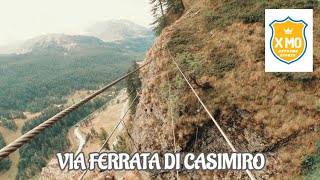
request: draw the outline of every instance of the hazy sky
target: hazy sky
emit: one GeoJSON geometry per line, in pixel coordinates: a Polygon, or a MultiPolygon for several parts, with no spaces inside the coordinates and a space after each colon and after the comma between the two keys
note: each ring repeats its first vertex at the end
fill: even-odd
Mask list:
{"type": "Polygon", "coordinates": [[[16,41],[19,41],[31,38],[35,36],[52,33],[81,34],[89,26],[98,22],[110,19],[127,19],[144,26],[149,27],[149,25],[152,21],[152,17],[150,13],[150,6],[148,3],[149,0],[0,0],[0,45],[6,45],[16,41]]]}

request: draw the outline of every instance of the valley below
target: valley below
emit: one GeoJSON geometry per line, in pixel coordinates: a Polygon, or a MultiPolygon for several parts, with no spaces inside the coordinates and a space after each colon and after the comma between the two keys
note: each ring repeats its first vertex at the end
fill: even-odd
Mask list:
{"type": "MultiPolygon", "coordinates": [[[[101,133],[101,129],[104,129],[108,135],[110,134],[115,127],[119,121],[124,115],[128,108],[128,98],[127,91],[123,89],[112,99],[103,107],[95,112],[91,114],[93,118],[91,119],[87,126],[82,127],[78,124],[71,128],[68,133],[68,139],[71,143],[70,148],[68,152],[72,152],[76,153],[83,152],[87,158],[88,154],[92,152],[98,152],[101,146],[104,141],[100,138],[96,136],[96,138],[92,132],[101,133]],[[88,140],[87,138],[88,136],[92,137],[88,140]]],[[[69,170],[60,171],[57,159],[54,156],[49,162],[47,166],[43,168],[41,174],[40,179],[77,179],[81,175],[83,171],[67,171],[69,170]],[[60,177],[58,178],[51,178],[53,177],[60,177]]],[[[117,144],[117,137],[125,134],[125,129],[120,125],[110,139],[108,145],[109,148],[103,150],[106,151],[115,151],[113,146],[117,144]]],[[[88,171],[84,179],[98,179],[106,175],[97,170],[95,171],[88,171]]],[[[120,179],[127,173],[121,172],[114,173],[113,171],[113,176],[120,179]]],[[[128,124],[130,114],[127,114],[123,119],[126,124],[128,124]]]]}
{"type": "MultiPolygon", "coordinates": [[[[118,84],[77,109],[57,123],[44,131],[22,146],[7,159],[0,161],[0,179],[18,180],[31,179],[52,180],[77,179],[84,171],[60,170],[55,154],[59,152],[83,153],[87,159],[90,152],[97,152],[100,148],[106,152],[125,152],[129,154],[140,152],[162,153],[166,152],[191,153],[227,153],[235,150],[239,152],[262,153],[267,159],[266,167],[250,172],[258,179],[319,179],[320,170],[320,48],[315,48],[313,53],[314,71],[309,73],[265,72],[265,27],[265,9],[314,9],[314,31],[320,32],[320,5],[318,0],[303,1],[297,0],[282,1],[278,0],[249,0],[245,1],[231,0],[214,1],[206,0],[164,0],[151,2],[154,17],[153,30],[125,21],[113,21],[96,25],[89,29],[90,34],[83,35],[49,34],[32,38],[19,46],[19,51],[0,55],[0,146],[4,146],[69,106],[77,102],[98,89],[144,64],[148,64],[118,84]],[[120,124],[105,146],[101,147],[111,133],[122,117],[126,126],[120,124]]],[[[88,172],[84,178],[89,180],[122,179],[139,180],[160,179],[251,179],[243,170],[188,170],[183,168],[178,171],[108,171],[102,172],[98,169],[88,172]]],[[[320,46],[320,33],[314,33],[314,48],[320,46]]]]}
{"type": "MultiPolygon", "coordinates": [[[[16,44],[14,48],[0,48],[0,123],[1,147],[3,147],[41,123],[48,119],[65,108],[74,104],[103,86],[113,81],[126,73],[131,66],[137,61],[141,61],[154,39],[154,33],[149,29],[125,20],[114,20],[103,22],[91,29],[89,34],[83,35],[51,34],[43,35],[32,38],[20,44],[16,44]],[[9,49],[13,51],[5,51],[9,49]]],[[[86,152],[98,150],[102,140],[110,131],[111,127],[119,120],[120,112],[128,106],[128,98],[125,92],[125,82],[122,82],[80,108],[38,136],[27,143],[4,160],[0,162],[0,179],[38,179],[44,166],[55,166],[54,153],[67,151],[78,152],[82,151],[86,152]],[[109,102],[120,91],[120,95],[109,110],[103,112],[109,102]],[[88,119],[89,115],[91,124],[80,125],[79,121],[88,119]],[[92,133],[91,138],[86,137],[92,133]]],[[[111,140],[110,147],[117,140],[115,135],[111,140]]]]}

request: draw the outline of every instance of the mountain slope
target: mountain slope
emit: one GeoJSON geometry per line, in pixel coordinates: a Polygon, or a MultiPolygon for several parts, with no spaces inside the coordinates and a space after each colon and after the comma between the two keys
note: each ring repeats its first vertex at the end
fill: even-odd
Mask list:
{"type": "Polygon", "coordinates": [[[92,47],[104,45],[103,44],[105,43],[103,41],[95,37],[85,36],[75,35],[55,34],[49,34],[51,35],[46,35],[37,37],[30,40],[24,43],[24,47],[32,50],[50,48],[55,47],[60,48],[64,48],[65,51],[68,51],[74,48],[76,48],[80,46],[94,46],[92,47]]]}
{"type": "Polygon", "coordinates": [[[58,104],[63,102],[61,98],[75,90],[84,89],[95,89],[102,84],[110,82],[126,72],[132,61],[140,61],[143,57],[145,52],[152,42],[152,39],[147,40],[136,39],[128,41],[108,42],[107,43],[97,38],[88,36],[75,36],[58,34],[44,36],[38,37],[25,43],[30,50],[30,52],[22,54],[0,55],[0,108],[3,117],[10,118],[10,110],[17,111],[27,111],[37,112],[53,103],[58,104]]]}
{"type": "MultiPolygon", "coordinates": [[[[140,74],[142,85],[142,95],[138,104],[136,117],[133,121],[133,136],[141,152],[165,152],[174,151],[170,109],[170,99],[172,102],[177,149],[179,153],[193,152],[227,152],[231,151],[218,131],[203,109],[198,113],[198,103],[196,98],[177,70],[170,57],[170,52],[192,83],[196,90],[234,145],[240,152],[261,152],[265,153],[268,163],[264,170],[252,172],[257,178],[274,179],[296,179],[301,178],[301,161],[307,155],[316,152],[316,142],[320,140],[320,116],[318,108],[320,97],[319,91],[320,87],[320,50],[315,48],[314,55],[314,62],[315,68],[313,73],[264,73],[264,8],[314,8],[314,18],[319,20],[320,14],[318,1],[301,1],[293,0],[284,2],[279,0],[269,1],[210,1],[200,0],[198,1],[182,1],[190,3],[182,17],[164,30],[148,53],[144,62],[152,61],[149,68],[141,70],[140,74]],[[172,93],[168,96],[169,84],[172,93]],[[198,142],[195,135],[199,131],[198,142]]],[[[183,171],[179,173],[180,178],[203,179],[215,177],[219,179],[249,179],[243,171],[199,171],[187,172],[183,171]]],[[[150,173],[144,172],[144,179],[155,178],[164,179],[175,178],[175,173],[150,173]]],[[[318,32],[314,38],[314,47],[318,47],[320,37],[318,32]]],[[[316,32],[320,30],[320,22],[315,20],[314,27],[316,32]]]]}
{"type": "MultiPolygon", "coordinates": [[[[6,54],[0,55],[0,114],[1,126],[5,126],[3,122],[10,122],[14,125],[21,118],[25,118],[22,112],[41,112],[40,116],[27,120],[22,129],[22,133],[25,133],[37,125],[61,110],[64,106],[68,106],[67,101],[75,101],[67,98],[70,95],[79,91],[77,90],[83,90],[87,93],[91,90],[96,90],[102,86],[113,81],[126,73],[133,61],[141,61],[154,38],[142,38],[128,39],[111,42],[105,42],[95,37],[88,36],[57,34],[51,34],[49,35],[41,36],[31,39],[23,44],[25,51],[21,54],[6,54]]],[[[12,164],[10,170],[3,174],[0,174],[0,178],[6,178],[9,172],[10,177],[16,176],[16,179],[20,179],[31,178],[41,171],[41,168],[45,166],[48,159],[52,157],[56,151],[65,151],[68,147],[68,142],[66,138],[68,128],[72,126],[101,106],[108,101],[109,97],[106,95],[85,105],[80,109],[38,136],[19,149],[20,156],[10,157],[12,164]]],[[[21,130],[20,125],[18,129],[8,129],[7,125],[1,129],[1,133],[5,133],[4,129],[12,132],[21,130]]],[[[113,90],[123,87],[124,83],[119,83],[113,90]]]]}
{"type": "Polygon", "coordinates": [[[136,24],[132,22],[125,20],[108,20],[110,21],[102,22],[98,23],[89,28],[88,27],[87,33],[88,35],[95,36],[107,42],[110,41],[114,41],[127,39],[136,38],[143,38],[154,37],[153,32],[150,30],[142,26],[136,24]]]}
{"type": "Polygon", "coordinates": [[[56,51],[67,53],[73,53],[73,54],[85,52],[86,54],[89,50],[94,51],[91,53],[99,52],[103,50],[111,51],[109,50],[118,51],[126,51],[141,52],[145,52],[149,46],[153,43],[154,38],[153,36],[147,37],[139,37],[126,39],[122,40],[118,40],[113,42],[105,42],[98,38],[93,36],[74,35],[58,34],[50,34],[36,37],[26,41],[19,46],[19,50],[17,50],[16,54],[24,54],[33,51],[33,52],[46,51],[56,51]]]}
{"type": "Polygon", "coordinates": [[[138,50],[142,51],[146,51],[145,44],[149,47],[152,43],[155,37],[152,31],[142,26],[138,25],[126,20],[109,20],[109,21],[98,23],[88,28],[88,32],[83,35],[77,35],[55,34],[44,35],[33,38],[26,41],[6,46],[0,46],[0,54],[23,54],[39,48],[58,48],[68,51],[74,49],[78,49],[82,46],[91,47],[101,46],[103,45],[111,47],[115,46],[119,48],[125,48],[128,50],[134,49],[134,51],[138,50]],[[126,46],[118,46],[118,44],[126,44],[126,46]],[[131,47],[131,45],[138,46],[136,47],[131,47]],[[109,42],[111,43],[104,43],[109,42]]]}

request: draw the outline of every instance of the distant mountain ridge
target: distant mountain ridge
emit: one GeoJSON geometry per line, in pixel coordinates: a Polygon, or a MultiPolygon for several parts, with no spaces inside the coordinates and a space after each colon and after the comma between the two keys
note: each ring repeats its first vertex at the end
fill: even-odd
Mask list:
{"type": "Polygon", "coordinates": [[[154,38],[153,32],[147,28],[126,20],[111,20],[101,23],[99,23],[91,27],[85,35],[78,35],[56,34],[50,34],[38,36],[23,42],[23,43],[13,45],[5,47],[0,47],[0,54],[22,54],[34,51],[53,49],[67,53],[71,51],[78,51],[82,49],[102,47],[112,47],[112,46],[124,48],[127,50],[133,49],[138,50],[144,47],[146,47],[153,42],[154,38]],[[126,44],[126,47],[121,45],[126,44]]]}
{"type": "Polygon", "coordinates": [[[50,34],[48,35],[42,36],[29,40],[29,44],[30,42],[34,48],[45,48],[49,47],[54,44],[60,46],[71,46],[79,44],[96,45],[101,45],[105,43],[101,40],[95,37],[89,36],[75,35],[55,34],[50,34]]]}
{"type": "Polygon", "coordinates": [[[138,25],[130,21],[124,20],[108,20],[110,21],[101,22],[97,23],[89,28],[87,30],[87,35],[89,35],[97,37],[107,42],[120,40],[136,38],[139,38],[154,37],[154,33],[149,29],[140,25],[138,25]]]}
{"type": "Polygon", "coordinates": [[[54,48],[62,50],[66,52],[72,51],[73,49],[80,48],[86,46],[92,46],[92,47],[105,45],[103,41],[95,37],[89,36],[76,35],[56,34],[50,34],[48,35],[44,35],[33,38],[23,43],[20,47],[22,53],[46,49],[50,49],[54,48]]]}

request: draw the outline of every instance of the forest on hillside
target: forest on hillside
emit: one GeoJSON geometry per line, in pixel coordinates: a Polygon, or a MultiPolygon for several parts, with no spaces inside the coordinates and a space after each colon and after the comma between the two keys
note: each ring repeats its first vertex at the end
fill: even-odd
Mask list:
{"type": "MultiPolygon", "coordinates": [[[[22,54],[16,54],[0,55],[0,125],[10,130],[15,131],[19,130],[24,134],[62,110],[67,102],[67,97],[79,90],[96,90],[124,75],[133,62],[143,60],[146,51],[153,41],[153,37],[131,39],[127,39],[119,41],[109,42],[98,41],[86,42],[80,37],[76,37],[80,42],[77,48],[72,49],[68,51],[54,42],[42,48],[41,44],[36,44],[31,52],[22,54]],[[25,119],[26,117],[23,112],[41,112],[41,115],[29,120],[19,129],[14,120],[18,118],[25,119]]],[[[37,136],[19,149],[20,158],[18,164],[18,173],[15,179],[20,179],[31,178],[40,172],[42,168],[46,165],[49,159],[53,157],[54,153],[66,151],[69,145],[66,135],[70,127],[71,127],[108,102],[111,98],[107,93],[92,100],[51,127],[37,136]]],[[[0,171],[6,171],[10,168],[11,162],[8,158],[0,161],[0,171]]],[[[0,149],[10,142],[5,142],[2,136],[0,136],[0,149]]],[[[120,89],[124,87],[126,83],[122,82],[117,85],[116,89],[120,89]]]]}
{"type": "MultiPolygon", "coordinates": [[[[97,109],[101,107],[110,100],[109,96],[104,96],[91,101],[70,114],[54,125],[50,128],[44,131],[30,141],[19,149],[20,157],[18,164],[18,173],[16,179],[21,179],[30,178],[40,172],[42,168],[46,165],[48,160],[53,157],[54,154],[58,152],[62,152],[66,151],[69,146],[69,143],[66,136],[70,127],[74,126],[77,123],[89,115],[97,109]]],[[[30,120],[25,123],[21,130],[24,135],[26,133],[49,118],[53,116],[62,110],[62,108],[54,107],[44,111],[41,115],[30,120]]]]}
{"type": "Polygon", "coordinates": [[[39,112],[53,104],[59,105],[66,102],[65,96],[81,89],[86,90],[93,90],[98,89],[101,85],[106,84],[116,79],[125,73],[132,62],[142,60],[145,52],[151,43],[152,39],[145,39],[135,39],[113,42],[102,46],[84,47],[78,51],[70,52],[66,55],[57,47],[52,47],[45,49],[35,50],[29,53],[17,55],[0,55],[0,118],[4,119],[24,118],[22,112],[26,111],[33,112],[39,112]]]}
{"type": "MultiPolygon", "coordinates": [[[[9,169],[11,165],[11,160],[10,162],[9,158],[4,158],[6,159],[0,160],[0,172],[5,171],[9,169]]],[[[6,146],[6,143],[1,133],[0,135],[0,149],[6,146]]]]}

